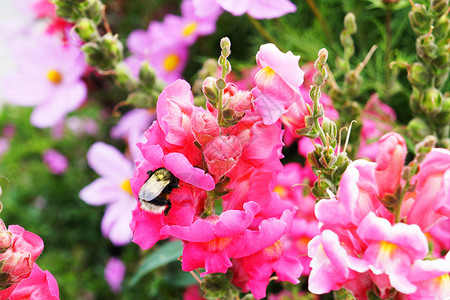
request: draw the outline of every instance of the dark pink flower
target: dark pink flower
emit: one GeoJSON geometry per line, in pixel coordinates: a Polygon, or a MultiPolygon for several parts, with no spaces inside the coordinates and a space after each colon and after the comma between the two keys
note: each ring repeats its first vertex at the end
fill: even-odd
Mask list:
{"type": "Polygon", "coordinates": [[[44,299],[49,300],[59,300],[59,290],[58,285],[55,279],[49,271],[43,271],[35,262],[34,264],[30,276],[21,281],[14,290],[8,299],[11,300],[23,300],[21,299],[38,300],[44,299]]]}
{"type": "Polygon", "coordinates": [[[120,292],[122,286],[122,282],[124,278],[126,269],[126,267],[123,262],[119,259],[114,257],[111,257],[108,261],[105,267],[104,274],[105,278],[111,289],[114,293],[116,293],[120,292]]]}
{"type": "Polygon", "coordinates": [[[239,1],[235,0],[214,0],[219,5],[225,10],[229,12],[234,15],[238,16],[246,13],[253,17],[257,19],[266,19],[277,18],[282,16],[288,13],[292,13],[296,11],[296,6],[288,0],[267,0],[263,1],[255,0],[243,0],[239,1]]]}
{"type": "Polygon", "coordinates": [[[68,161],[66,157],[57,151],[53,149],[49,149],[44,152],[43,156],[43,160],[44,162],[47,166],[50,171],[54,174],[63,174],[67,170],[69,162],[68,161]]]}

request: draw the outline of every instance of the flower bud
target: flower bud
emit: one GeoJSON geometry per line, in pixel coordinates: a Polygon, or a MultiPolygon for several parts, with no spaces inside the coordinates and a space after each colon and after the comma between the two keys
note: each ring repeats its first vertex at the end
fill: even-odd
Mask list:
{"type": "Polygon", "coordinates": [[[99,44],[102,50],[104,58],[104,64],[100,69],[105,70],[113,69],[118,62],[122,60],[123,56],[123,44],[119,40],[117,35],[113,36],[112,34],[108,33],[101,37],[99,44]]]}
{"type": "Polygon", "coordinates": [[[414,118],[408,123],[407,128],[409,135],[413,137],[413,140],[421,140],[425,137],[431,133],[428,126],[425,121],[419,118],[414,118]]]}
{"type": "Polygon", "coordinates": [[[99,0],[87,0],[80,4],[80,10],[84,16],[88,17],[87,18],[92,20],[95,24],[99,24],[101,20],[102,16],[101,15],[102,5],[103,5],[101,1],[99,0]]]}
{"type": "Polygon", "coordinates": [[[442,102],[441,106],[441,110],[439,113],[438,112],[434,118],[435,123],[442,126],[446,126],[446,125],[450,124],[450,100],[447,96],[442,102]]]}
{"type": "Polygon", "coordinates": [[[425,86],[428,84],[429,78],[429,74],[426,68],[423,64],[419,62],[416,62],[412,64],[410,73],[408,75],[408,79],[412,85],[417,86],[425,86]]]}
{"type": "Polygon", "coordinates": [[[242,148],[241,144],[239,140],[236,136],[226,136],[220,135],[215,138],[206,144],[203,150],[204,158],[208,168],[209,173],[213,174],[215,178],[219,178],[227,173],[238,161],[242,153],[242,148]]]}
{"type": "Polygon", "coordinates": [[[421,35],[425,34],[429,31],[431,24],[431,18],[428,14],[425,5],[418,4],[414,4],[414,5],[409,13],[409,17],[411,26],[413,30],[417,35],[421,35]]]}
{"type": "Polygon", "coordinates": [[[427,34],[419,37],[416,41],[416,48],[417,54],[420,58],[426,62],[429,62],[437,57],[438,48],[439,49],[435,43],[435,39],[433,35],[427,35],[427,34]]]}
{"type": "Polygon", "coordinates": [[[135,89],[138,87],[138,83],[133,76],[128,66],[124,62],[120,62],[115,68],[115,80],[120,87],[130,89],[135,89]]]}
{"type": "Polygon", "coordinates": [[[141,65],[139,71],[139,79],[142,84],[146,87],[150,89],[153,88],[156,82],[156,77],[155,70],[149,65],[148,61],[144,61],[141,65]]]}
{"type": "Polygon", "coordinates": [[[431,12],[437,17],[439,17],[443,15],[446,11],[448,7],[449,3],[449,1],[447,0],[431,0],[431,4],[430,9],[431,7],[431,12]]]}
{"type": "Polygon", "coordinates": [[[231,42],[229,38],[227,37],[223,37],[220,42],[220,46],[222,50],[222,52],[221,52],[224,57],[228,57],[229,56],[231,52],[230,47],[231,49],[231,42]]]}
{"type": "Polygon", "coordinates": [[[432,62],[432,64],[433,70],[432,68],[433,73],[437,73],[437,75],[444,74],[448,73],[448,68],[450,64],[450,51],[449,53],[450,48],[445,49],[445,47],[443,52],[442,50],[432,62]]]}
{"type": "Polygon", "coordinates": [[[323,85],[325,81],[321,73],[319,72],[320,73],[315,73],[313,77],[313,84],[316,86],[321,86],[323,85]]]}
{"type": "Polygon", "coordinates": [[[331,140],[335,142],[337,133],[337,127],[336,123],[326,117],[323,117],[322,127],[325,134],[329,136],[331,139],[331,140]]]}
{"type": "Polygon", "coordinates": [[[96,26],[92,21],[92,20],[85,18],[81,18],[83,19],[78,20],[76,26],[74,27],[75,31],[78,35],[82,41],[86,42],[90,41],[95,38],[95,37],[97,33],[96,26]]]}
{"type": "Polygon", "coordinates": [[[195,136],[198,142],[202,145],[204,145],[215,137],[220,134],[220,129],[216,119],[213,115],[199,111],[194,111],[191,121],[191,126],[195,136]]]}
{"type": "Polygon", "coordinates": [[[0,253],[2,253],[6,252],[8,248],[12,246],[12,234],[9,232],[5,230],[1,230],[3,231],[0,231],[0,253]]]}
{"type": "Polygon", "coordinates": [[[437,42],[445,42],[446,39],[448,39],[449,30],[450,26],[450,20],[447,15],[444,15],[434,22],[433,27],[434,27],[433,31],[433,35],[435,36],[437,42]]]}
{"type": "Polygon", "coordinates": [[[216,79],[210,76],[204,80],[202,89],[204,94],[208,101],[213,107],[217,108],[217,103],[219,95],[219,91],[216,85],[216,79]]]}
{"type": "Polygon", "coordinates": [[[426,137],[425,138],[415,146],[415,151],[416,155],[421,154],[425,154],[431,151],[432,148],[434,148],[437,142],[437,138],[434,136],[431,135],[426,137]]]}
{"type": "Polygon", "coordinates": [[[440,109],[439,108],[442,102],[442,97],[441,93],[438,89],[434,88],[430,88],[425,91],[424,95],[421,99],[420,104],[420,108],[426,113],[433,113],[440,109]]]}
{"type": "Polygon", "coordinates": [[[356,20],[355,15],[349,11],[344,18],[344,26],[347,30],[349,34],[353,34],[356,33],[357,29],[356,20]]]}
{"type": "Polygon", "coordinates": [[[225,80],[221,78],[220,78],[216,80],[215,83],[216,87],[220,90],[224,90],[226,87],[227,86],[225,80]]]}
{"type": "Polygon", "coordinates": [[[291,134],[295,137],[299,137],[307,133],[312,129],[313,121],[310,116],[310,113],[303,99],[300,97],[294,100],[294,101],[286,113],[283,114],[280,119],[285,126],[290,130],[291,134]]]}

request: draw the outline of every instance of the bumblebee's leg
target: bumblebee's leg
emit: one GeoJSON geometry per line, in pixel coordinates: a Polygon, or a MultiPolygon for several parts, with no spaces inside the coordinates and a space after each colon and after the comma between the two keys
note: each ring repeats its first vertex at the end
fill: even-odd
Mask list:
{"type": "Polygon", "coordinates": [[[171,202],[169,201],[167,201],[167,206],[164,212],[164,215],[167,216],[171,208],[171,202]]]}

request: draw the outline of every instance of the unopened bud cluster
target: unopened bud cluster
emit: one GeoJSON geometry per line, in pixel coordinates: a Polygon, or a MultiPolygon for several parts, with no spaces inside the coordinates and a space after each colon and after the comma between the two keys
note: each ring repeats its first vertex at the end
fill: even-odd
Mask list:
{"type": "Polygon", "coordinates": [[[336,194],[340,179],[346,168],[350,162],[345,151],[339,154],[336,150],[337,144],[337,134],[338,132],[336,123],[324,116],[324,111],[323,107],[319,101],[321,94],[320,88],[325,82],[328,77],[328,74],[325,65],[328,57],[328,53],[326,49],[321,49],[318,54],[318,58],[313,65],[318,72],[313,77],[313,86],[311,87],[310,96],[313,101],[313,108],[308,108],[313,113],[307,117],[312,125],[311,130],[303,135],[312,139],[321,138],[321,146],[315,143],[315,151],[308,153],[308,159],[312,166],[313,170],[318,177],[312,190],[313,194],[317,199],[329,198],[328,190],[336,194]],[[323,119],[321,125],[319,119],[323,119]]]}
{"type": "MultiPolygon", "coordinates": [[[[428,6],[421,4],[414,4],[409,14],[410,23],[413,30],[417,34],[416,47],[417,55],[419,60],[409,66],[408,79],[410,82],[413,90],[410,97],[410,104],[411,108],[416,115],[424,120],[428,125],[432,134],[434,134],[439,138],[438,143],[442,146],[448,146],[448,135],[450,120],[450,98],[441,91],[448,78],[450,62],[450,46],[448,42],[450,37],[449,0],[432,0],[428,6]]],[[[413,137],[417,140],[424,138],[424,136],[431,133],[421,129],[425,135],[415,135],[418,133],[417,126],[418,122],[415,118],[408,126],[413,137]]]]}

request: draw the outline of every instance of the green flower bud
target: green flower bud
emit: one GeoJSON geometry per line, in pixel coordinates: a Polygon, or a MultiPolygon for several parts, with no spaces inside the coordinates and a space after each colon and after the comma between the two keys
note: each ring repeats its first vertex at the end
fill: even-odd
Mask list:
{"type": "Polygon", "coordinates": [[[440,108],[442,101],[442,95],[441,93],[438,89],[434,88],[430,88],[425,91],[424,95],[421,99],[420,104],[420,108],[426,113],[434,113],[440,110],[440,108]]]}
{"type": "Polygon", "coordinates": [[[393,212],[395,208],[399,205],[400,201],[399,200],[395,195],[387,193],[386,192],[383,196],[383,199],[380,199],[380,202],[391,212],[393,212]]]}
{"type": "Polygon", "coordinates": [[[426,136],[431,134],[429,127],[426,123],[425,121],[420,118],[414,118],[409,122],[407,126],[407,130],[414,141],[418,141],[423,140],[426,136]]]}
{"type": "Polygon", "coordinates": [[[356,33],[357,29],[356,20],[355,15],[349,11],[344,18],[344,26],[350,34],[352,34],[356,33]]]}
{"type": "Polygon", "coordinates": [[[336,123],[326,117],[323,117],[322,127],[325,134],[328,134],[332,140],[334,140],[336,139],[337,131],[337,127],[336,123]]]}
{"type": "Polygon", "coordinates": [[[449,27],[450,29],[450,20],[447,15],[444,15],[434,22],[433,27],[434,25],[433,34],[435,37],[437,42],[439,42],[446,43],[449,37],[450,32],[449,27]]]}
{"type": "Polygon", "coordinates": [[[149,65],[148,61],[144,61],[141,65],[139,71],[139,79],[142,84],[146,87],[151,89],[155,84],[156,82],[156,77],[155,70],[149,65]]]}
{"type": "Polygon", "coordinates": [[[95,67],[99,61],[103,59],[103,56],[100,48],[99,45],[93,42],[89,42],[89,43],[84,44],[81,48],[84,54],[85,59],[88,64],[95,67]]]}
{"type": "Polygon", "coordinates": [[[432,60],[437,57],[438,48],[434,41],[435,41],[434,35],[430,35],[426,34],[419,37],[416,41],[416,50],[419,57],[426,62],[430,62],[432,60]]]}
{"type": "Polygon", "coordinates": [[[141,108],[152,108],[156,107],[157,97],[159,95],[154,95],[142,92],[140,92],[130,93],[126,101],[129,104],[133,105],[134,107],[141,108]]]}
{"type": "Polygon", "coordinates": [[[447,0],[431,0],[431,11],[433,14],[434,15],[438,17],[442,16],[446,11],[448,7],[449,3],[449,1],[447,0]]]}
{"type": "Polygon", "coordinates": [[[97,30],[96,26],[91,20],[86,18],[79,19],[75,27],[75,31],[83,42],[88,42],[94,39],[97,35],[97,30]]]}
{"type": "Polygon", "coordinates": [[[432,62],[432,67],[435,69],[440,69],[444,71],[444,73],[447,73],[448,72],[448,68],[450,64],[450,54],[447,47],[447,51],[441,51],[437,56],[432,62]]]}
{"type": "Polygon", "coordinates": [[[219,91],[215,83],[216,79],[210,76],[204,80],[202,89],[204,94],[208,101],[213,107],[217,108],[217,103],[219,95],[219,91]]]}
{"type": "Polygon", "coordinates": [[[415,145],[415,151],[416,155],[421,154],[425,154],[431,151],[432,148],[434,148],[437,142],[437,138],[435,136],[431,135],[427,136],[420,142],[415,145]]]}
{"type": "Polygon", "coordinates": [[[103,4],[100,0],[86,0],[81,4],[80,4],[79,8],[82,13],[86,18],[91,19],[94,23],[98,25],[100,22],[102,18],[102,16],[101,12],[103,4]]]}
{"type": "Polygon", "coordinates": [[[325,81],[321,73],[315,73],[313,77],[313,84],[316,86],[322,86],[325,82],[325,81]]]}
{"type": "Polygon", "coordinates": [[[413,86],[418,86],[422,87],[427,85],[429,81],[429,74],[426,68],[422,63],[418,62],[412,64],[410,73],[408,75],[408,79],[413,86]]]}
{"type": "Polygon", "coordinates": [[[431,24],[431,18],[428,14],[425,5],[415,4],[414,5],[409,13],[409,17],[411,26],[413,30],[417,35],[421,35],[425,34],[429,31],[431,24]]]}
{"type": "Polygon", "coordinates": [[[225,37],[221,39],[220,44],[221,49],[225,50],[226,49],[230,50],[231,46],[231,42],[229,38],[227,37],[225,37]]]}
{"type": "Polygon", "coordinates": [[[450,98],[446,97],[442,102],[441,106],[441,110],[434,118],[435,123],[442,126],[446,126],[446,125],[450,124],[450,98]]]}
{"type": "Polygon", "coordinates": [[[224,79],[220,78],[215,81],[216,87],[220,90],[224,90],[226,87],[226,83],[224,79]]]}
{"type": "Polygon", "coordinates": [[[121,62],[116,66],[115,71],[115,80],[120,87],[127,89],[134,89],[138,87],[138,83],[133,76],[128,66],[123,62],[121,62]]]}
{"type": "Polygon", "coordinates": [[[99,63],[98,66],[101,70],[106,71],[114,68],[117,64],[117,63],[121,61],[123,57],[123,45],[118,39],[117,35],[113,36],[112,34],[108,33],[101,37],[99,44],[102,52],[103,58],[99,63]]]}
{"type": "Polygon", "coordinates": [[[421,90],[413,86],[412,92],[410,96],[409,103],[411,110],[416,114],[418,114],[420,112],[420,108],[419,106],[420,100],[423,96],[421,90]]]}

